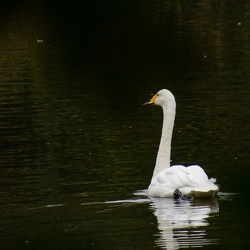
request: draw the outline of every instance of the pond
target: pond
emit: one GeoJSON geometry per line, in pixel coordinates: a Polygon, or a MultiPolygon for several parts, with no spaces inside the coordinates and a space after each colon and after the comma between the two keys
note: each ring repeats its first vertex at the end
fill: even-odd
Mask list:
{"type": "Polygon", "coordinates": [[[226,3],[219,1],[194,1],[188,4],[184,1],[134,1],[102,3],[69,3],[62,1],[60,6],[48,1],[2,4],[0,15],[0,93],[0,143],[1,249],[179,249],[193,247],[208,249],[246,249],[248,245],[249,223],[248,181],[250,176],[248,155],[250,143],[249,122],[250,38],[249,3],[245,1],[226,3]],[[149,198],[144,195],[152,176],[162,125],[162,110],[158,107],[146,107],[142,104],[161,88],[167,88],[176,96],[177,110],[172,145],[172,164],[202,165],[209,177],[215,177],[220,186],[219,199],[196,199],[192,201],[178,201],[166,198],[149,198]]]}

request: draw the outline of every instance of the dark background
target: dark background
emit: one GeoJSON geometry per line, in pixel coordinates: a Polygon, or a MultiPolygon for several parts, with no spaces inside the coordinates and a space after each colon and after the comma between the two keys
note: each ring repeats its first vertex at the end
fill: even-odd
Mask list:
{"type": "Polygon", "coordinates": [[[154,249],[165,244],[164,238],[158,239],[163,232],[158,224],[156,205],[150,201],[133,205],[121,201],[127,199],[137,199],[133,192],[147,188],[151,178],[161,133],[162,113],[160,107],[142,107],[143,103],[149,100],[152,94],[163,88],[168,88],[176,96],[177,110],[172,146],[172,164],[199,164],[204,168],[209,177],[216,177],[223,198],[214,204],[208,203],[183,204],[188,207],[172,206],[173,211],[178,212],[181,207],[183,215],[203,209],[211,211],[202,218],[203,226],[189,227],[172,231],[176,239],[187,232],[184,245],[189,247],[192,242],[207,249],[239,249],[244,244],[248,245],[249,223],[247,195],[249,178],[249,142],[250,20],[250,1],[183,1],[156,0],[144,1],[42,1],[8,1],[0,3],[0,176],[1,246],[11,249],[74,249],[101,249],[118,249],[124,247],[128,249],[154,249]],[[120,202],[116,204],[104,203],[111,200],[120,202]],[[197,231],[202,242],[196,242],[197,231]]]}

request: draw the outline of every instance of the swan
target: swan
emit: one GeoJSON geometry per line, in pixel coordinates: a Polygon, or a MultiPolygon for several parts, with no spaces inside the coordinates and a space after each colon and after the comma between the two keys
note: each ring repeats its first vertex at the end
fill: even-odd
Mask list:
{"type": "Polygon", "coordinates": [[[180,165],[174,165],[170,167],[171,143],[175,117],[176,104],[174,95],[168,89],[163,89],[153,96],[149,102],[144,103],[144,105],[157,105],[162,107],[163,111],[163,122],[161,139],[151,182],[146,193],[150,197],[172,197],[176,198],[176,196],[181,198],[186,197],[214,197],[218,191],[218,187],[215,183],[217,179],[211,178],[210,180],[204,170],[199,165],[191,165],[187,167],[180,165]]]}

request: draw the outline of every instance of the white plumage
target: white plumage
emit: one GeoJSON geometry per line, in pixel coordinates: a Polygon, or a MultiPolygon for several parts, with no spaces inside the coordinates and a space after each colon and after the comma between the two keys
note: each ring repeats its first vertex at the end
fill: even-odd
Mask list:
{"type": "Polygon", "coordinates": [[[175,99],[171,92],[165,89],[163,89],[153,96],[151,100],[144,104],[155,104],[163,108],[163,121],[162,134],[154,171],[148,190],[148,196],[153,197],[172,197],[177,188],[183,195],[190,195],[194,197],[213,197],[218,190],[218,187],[215,183],[216,180],[212,178],[208,180],[208,177],[202,168],[197,165],[192,165],[188,167],[180,165],[175,165],[170,167],[171,142],[174,123],[176,106],[175,99]]]}

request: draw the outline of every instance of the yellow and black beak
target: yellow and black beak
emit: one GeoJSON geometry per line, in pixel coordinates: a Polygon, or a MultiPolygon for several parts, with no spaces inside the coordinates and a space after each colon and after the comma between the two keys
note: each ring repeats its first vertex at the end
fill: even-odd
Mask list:
{"type": "Polygon", "coordinates": [[[153,96],[150,101],[143,104],[144,105],[154,105],[157,97],[158,95],[157,94],[153,96]]]}

